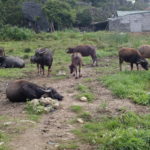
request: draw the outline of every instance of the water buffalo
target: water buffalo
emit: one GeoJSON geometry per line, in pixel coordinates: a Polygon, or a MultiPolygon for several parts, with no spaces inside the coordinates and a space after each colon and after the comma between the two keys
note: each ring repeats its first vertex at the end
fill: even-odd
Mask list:
{"type": "Polygon", "coordinates": [[[80,45],[78,46],[77,46],[73,48],[68,48],[67,53],[73,53],[77,52],[82,53],[80,54],[84,57],[87,56],[91,56],[93,61],[93,67],[95,64],[98,65],[97,60],[96,51],[96,47],[89,45],[80,45]]]}
{"type": "Polygon", "coordinates": [[[119,51],[119,57],[120,71],[122,71],[122,65],[123,61],[129,62],[131,67],[131,70],[133,70],[133,64],[136,64],[137,68],[138,71],[139,69],[138,64],[139,64],[146,70],[148,70],[148,63],[141,55],[136,49],[130,48],[121,48],[119,51]]]}
{"type": "Polygon", "coordinates": [[[25,63],[24,60],[20,59],[22,58],[11,56],[0,56],[0,67],[5,68],[21,68],[25,67],[25,63]]]}
{"type": "Polygon", "coordinates": [[[144,58],[150,58],[150,45],[143,45],[139,48],[138,49],[139,51],[144,58]]]}
{"type": "Polygon", "coordinates": [[[77,74],[78,74],[79,71],[79,77],[83,76],[81,74],[82,59],[82,57],[80,53],[73,53],[72,56],[72,62],[70,66],[69,65],[71,75],[73,73],[75,73],[75,77],[77,80],[78,76],[77,74]],[[78,68],[79,66],[79,70],[78,68]]]}
{"type": "Polygon", "coordinates": [[[6,95],[9,100],[13,102],[24,102],[28,100],[31,100],[36,98],[37,99],[41,98],[43,95],[49,97],[54,98],[52,99],[62,100],[63,98],[63,96],[59,94],[56,90],[50,87],[49,88],[45,88],[30,82],[23,80],[18,80],[16,81],[10,82],[7,87],[6,90],[6,95]]]}
{"type": "Polygon", "coordinates": [[[0,48],[0,56],[5,56],[5,53],[4,48],[0,48]]]}
{"type": "Polygon", "coordinates": [[[44,76],[45,73],[44,68],[44,66],[48,66],[48,75],[49,77],[50,70],[53,62],[53,58],[52,53],[49,49],[45,48],[41,48],[37,50],[36,49],[35,55],[31,57],[30,61],[33,63],[36,63],[37,65],[38,72],[40,75],[41,71],[39,70],[42,70],[44,76]]]}

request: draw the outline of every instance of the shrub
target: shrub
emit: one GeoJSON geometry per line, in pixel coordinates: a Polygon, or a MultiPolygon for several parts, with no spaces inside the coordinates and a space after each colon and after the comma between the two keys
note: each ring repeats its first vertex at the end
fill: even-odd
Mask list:
{"type": "Polygon", "coordinates": [[[20,28],[16,26],[13,27],[9,25],[5,25],[7,26],[3,26],[0,30],[0,35],[1,33],[0,39],[3,40],[19,40],[17,41],[22,40],[28,40],[32,38],[34,34],[34,32],[28,29],[24,28],[20,28]]]}

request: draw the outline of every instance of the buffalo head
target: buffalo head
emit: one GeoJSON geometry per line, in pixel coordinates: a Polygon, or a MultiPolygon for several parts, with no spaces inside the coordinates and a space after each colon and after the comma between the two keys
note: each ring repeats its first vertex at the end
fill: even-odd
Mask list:
{"type": "Polygon", "coordinates": [[[72,65],[69,66],[70,72],[71,75],[74,71],[74,66],[72,65]]]}
{"type": "Polygon", "coordinates": [[[47,88],[45,91],[45,94],[44,95],[48,97],[51,97],[52,99],[56,99],[60,101],[63,100],[63,96],[58,93],[55,89],[51,88],[47,88]]]}
{"type": "Polygon", "coordinates": [[[66,52],[67,53],[74,53],[74,48],[68,48],[66,52]]]}
{"type": "Polygon", "coordinates": [[[138,64],[139,64],[146,70],[148,70],[148,61],[144,59],[140,59],[138,62],[138,64]]]}

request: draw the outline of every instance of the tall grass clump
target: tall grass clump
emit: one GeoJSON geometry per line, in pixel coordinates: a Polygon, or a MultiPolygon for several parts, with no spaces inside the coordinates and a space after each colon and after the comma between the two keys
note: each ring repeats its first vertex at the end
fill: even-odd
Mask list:
{"type": "Polygon", "coordinates": [[[0,150],[8,150],[9,149],[7,145],[6,147],[6,143],[10,140],[9,139],[8,135],[1,131],[0,132],[0,141],[1,145],[0,146],[0,150]]]}
{"type": "Polygon", "coordinates": [[[76,88],[79,92],[78,96],[77,94],[76,97],[78,99],[80,99],[82,97],[86,97],[88,101],[89,102],[93,102],[91,101],[95,100],[95,96],[91,90],[88,86],[82,84],[78,84],[76,88]]]}
{"type": "Polygon", "coordinates": [[[102,120],[98,122],[94,121],[86,124],[80,129],[73,132],[83,141],[95,147],[98,147],[95,149],[102,150],[149,150],[150,144],[150,115],[145,115],[141,116],[134,113],[129,112],[127,113],[126,113],[116,117],[112,117],[111,119],[106,117],[101,119],[102,120]]]}
{"type": "Polygon", "coordinates": [[[3,40],[14,40],[18,41],[23,40],[28,40],[32,38],[34,34],[34,32],[28,29],[24,28],[20,28],[16,26],[12,27],[13,26],[5,25],[7,26],[3,26],[0,30],[0,36],[1,34],[0,39],[3,40]]]}
{"type": "Polygon", "coordinates": [[[150,72],[148,71],[138,71],[140,72],[134,71],[132,72],[128,71],[124,71],[126,72],[122,72],[112,75],[105,76],[102,80],[105,85],[108,86],[109,90],[110,88],[114,94],[121,98],[127,98],[131,99],[135,102],[139,104],[148,105],[150,105],[150,93],[148,92],[150,88],[150,87],[148,84],[150,81],[150,72]]]}

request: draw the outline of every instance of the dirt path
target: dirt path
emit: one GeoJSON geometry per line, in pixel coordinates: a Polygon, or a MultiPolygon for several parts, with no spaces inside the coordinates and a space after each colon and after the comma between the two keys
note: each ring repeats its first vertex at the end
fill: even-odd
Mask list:
{"type": "MultiPolygon", "coordinates": [[[[68,79],[57,81],[51,81],[51,80],[47,78],[43,78],[33,79],[32,81],[39,84],[49,86],[51,86],[55,88],[64,96],[64,100],[61,103],[61,108],[58,110],[52,113],[44,115],[40,121],[40,122],[36,124],[34,128],[30,128],[26,130],[25,131],[24,133],[14,139],[10,144],[13,150],[56,150],[58,145],[72,140],[76,141],[76,138],[72,132],[72,130],[76,128],[77,126],[78,125],[71,124],[70,121],[74,119],[76,116],[76,114],[70,111],[70,106],[75,105],[79,105],[84,107],[84,109],[94,115],[100,114],[106,112],[97,111],[99,106],[106,102],[107,106],[107,109],[106,107],[108,113],[116,115],[117,114],[121,112],[119,111],[123,108],[137,112],[141,113],[145,113],[150,112],[150,111],[147,107],[134,104],[129,100],[125,99],[121,100],[113,96],[109,90],[108,90],[100,84],[97,80],[93,80],[93,81],[89,83],[93,90],[96,96],[96,100],[93,103],[81,102],[75,99],[74,96],[78,92],[75,90],[75,86],[79,83],[83,82],[86,77],[96,78],[96,74],[93,69],[92,69],[88,67],[84,69],[83,75],[84,77],[83,78],[76,80],[72,77],[68,79]]],[[[16,109],[16,113],[14,113],[14,116],[19,113],[21,115],[23,114],[21,110],[22,103],[19,107],[19,105],[15,107],[15,104],[13,104],[7,108],[11,111],[10,112],[15,108],[16,109]]],[[[87,145],[80,145],[80,146],[79,150],[93,150],[87,145]]],[[[7,110],[6,108],[5,113],[7,110]]]]}

